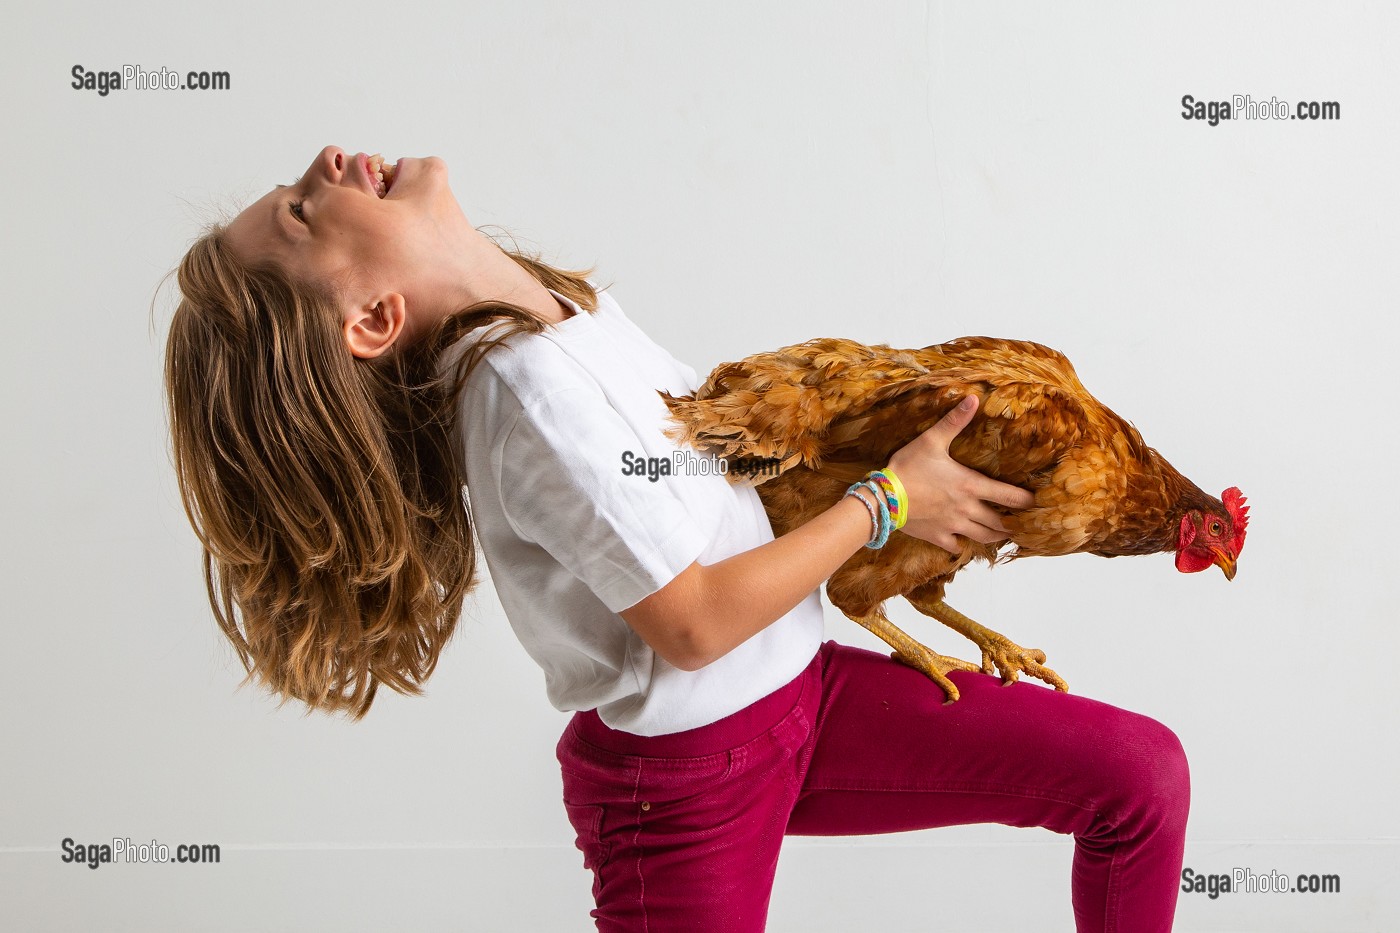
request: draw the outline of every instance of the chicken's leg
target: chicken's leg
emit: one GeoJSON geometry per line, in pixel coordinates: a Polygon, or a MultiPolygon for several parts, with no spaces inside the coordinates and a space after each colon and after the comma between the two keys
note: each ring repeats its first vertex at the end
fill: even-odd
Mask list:
{"type": "Polygon", "coordinates": [[[947,698],[946,703],[955,702],[959,697],[959,691],[946,674],[952,670],[980,671],[980,667],[970,662],[937,654],[909,636],[886,618],[882,609],[877,607],[870,616],[860,617],[848,614],[849,618],[861,625],[895,649],[891,657],[922,672],[942,688],[947,698]]]}
{"type": "Polygon", "coordinates": [[[989,674],[999,671],[1005,684],[1016,682],[1020,671],[1043,680],[1062,692],[1068,692],[1067,684],[1056,672],[1042,665],[1046,658],[1044,652],[1038,649],[1024,649],[1000,634],[990,630],[954,609],[940,599],[921,599],[912,593],[905,597],[919,611],[939,621],[966,636],[980,647],[982,655],[982,671],[989,674]]]}

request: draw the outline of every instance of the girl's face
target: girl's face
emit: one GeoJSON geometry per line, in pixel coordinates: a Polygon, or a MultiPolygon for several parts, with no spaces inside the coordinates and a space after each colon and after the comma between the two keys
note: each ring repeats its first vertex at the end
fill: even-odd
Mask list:
{"type": "Polygon", "coordinates": [[[380,198],[363,152],[352,156],[331,145],[320,152],[302,176],[289,186],[279,185],[239,214],[226,228],[226,242],[238,258],[249,264],[271,261],[295,277],[328,286],[339,297],[345,316],[347,342],[358,356],[374,356],[443,306],[460,300],[462,256],[471,255],[472,240],[479,238],[448,187],[446,165],[436,158],[402,158],[387,194],[380,198]]]}

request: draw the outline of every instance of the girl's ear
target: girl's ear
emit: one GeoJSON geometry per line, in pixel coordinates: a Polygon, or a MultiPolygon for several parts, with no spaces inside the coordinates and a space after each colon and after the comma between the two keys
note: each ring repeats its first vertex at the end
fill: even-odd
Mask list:
{"type": "Polygon", "coordinates": [[[345,321],[344,332],[347,347],[354,356],[361,358],[374,358],[385,352],[403,335],[407,322],[406,304],[403,296],[397,293],[385,293],[349,313],[345,321]]]}

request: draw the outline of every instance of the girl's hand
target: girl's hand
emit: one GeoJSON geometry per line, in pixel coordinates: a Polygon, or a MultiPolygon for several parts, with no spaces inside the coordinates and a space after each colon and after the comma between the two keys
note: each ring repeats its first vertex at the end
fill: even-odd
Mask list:
{"type": "Polygon", "coordinates": [[[960,535],[984,544],[1005,540],[1009,534],[998,514],[986,503],[995,503],[1014,509],[1026,508],[1034,503],[1034,495],[1027,490],[992,479],[953,460],[948,451],[951,442],[972,420],[978,405],[978,396],[970,395],[937,423],[894,453],[889,463],[906,488],[909,500],[909,517],[901,531],[955,553],[960,550],[954,535],[960,535]]]}

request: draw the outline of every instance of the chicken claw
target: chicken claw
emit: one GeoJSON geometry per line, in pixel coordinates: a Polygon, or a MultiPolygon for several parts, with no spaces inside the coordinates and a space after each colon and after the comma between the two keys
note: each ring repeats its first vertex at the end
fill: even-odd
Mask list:
{"type": "Polygon", "coordinates": [[[890,654],[893,659],[921,671],[943,689],[946,696],[945,705],[955,702],[961,697],[958,689],[946,675],[950,670],[961,670],[975,672],[982,670],[975,664],[958,658],[941,655],[915,642],[919,649],[913,656],[897,649],[890,654]]]}
{"type": "Polygon", "coordinates": [[[895,660],[921,671],[941,688],[947,697],[944,704],[955,702],[960,696],[958,689],[946,675],[951,670],[981,671],[977,665],[967,661],[938,654],[912,638],[892,623],[878,609],[872,614],[864,617],[850,616],[854,620],[895,649],[890,656],[895,660]]]}
{"type": "Polygon", "coordinates": [[[923,603],[910,599],[911,603],[921,612],[934,618],[969,638],[980,647],[982,659],[982,671],[987,674],[1000,673],[1004,685],[1016,682],[1021,671],[1047,682],[1060,692],[1068,692],[1067,683],[1053,670],[1044,666],[1046,654],[1038,649],[1025,649],[998,633],[984,627],[941,601],[923,603]]]}

